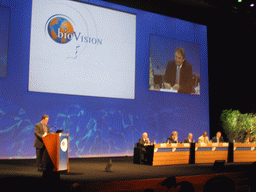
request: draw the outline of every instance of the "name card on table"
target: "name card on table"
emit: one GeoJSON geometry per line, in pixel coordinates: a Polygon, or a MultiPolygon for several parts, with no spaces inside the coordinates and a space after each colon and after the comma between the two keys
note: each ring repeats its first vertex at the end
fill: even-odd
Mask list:
{"type": "Polygon", "coordinates": [[[171,144],[172,147],[177,147],[177,144],[171,144]]]}
{"type": "Polygon", "coordinates": [[[205,146],[208,144],[204,143],[200,143],[200,146],[204,147],[205,146]]]}
{"type": "Polygon", "coordinates": [[[229,145],[229,143],[223,143],[223,147],[228,147],[229,145]]]}
{"type": "Polygon", "coordinates": [[[184,143],[184,147],[190,147],[190,144],[188,143],[184,143]]]}
{"type": "Polygon", "coordinates": [[[218,143],[212,143],[213,148],[214,147],[218,146],[218,143]]]}
{"type": "Polygon", "coordinates": [[[160,146],[163,147],[167,147],[167,144],[163,143],[161,143],[160,146]]]}

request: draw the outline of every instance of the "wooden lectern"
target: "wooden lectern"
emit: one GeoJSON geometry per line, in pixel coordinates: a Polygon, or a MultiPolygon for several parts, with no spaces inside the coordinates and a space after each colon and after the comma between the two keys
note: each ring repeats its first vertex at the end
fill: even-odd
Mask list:
{"type": "Polygon", "coordinates": [[[49,155],[54,166],[53,172],[54,171],[65,171],[69,172],[69,155],[68,151],[69,145],[69,134],[59,133],[52,133],[42,138],[42,139],[49,155]]]}

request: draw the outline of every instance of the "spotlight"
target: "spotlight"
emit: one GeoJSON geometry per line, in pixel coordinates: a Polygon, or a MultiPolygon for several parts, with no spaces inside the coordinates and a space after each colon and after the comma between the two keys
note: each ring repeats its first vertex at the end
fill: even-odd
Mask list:
{"type": "Polygon", "coordinates": [[[250,3],[250,7],[254,7],[256,5],[252,3],[251,5],[250,3]]]}
{"type": "Polygon", "coordinates": [[[225,160],[216,160],[213,165],[212,170],[214,171],[218,171],[223,170],[225,162],[225,160]]]}

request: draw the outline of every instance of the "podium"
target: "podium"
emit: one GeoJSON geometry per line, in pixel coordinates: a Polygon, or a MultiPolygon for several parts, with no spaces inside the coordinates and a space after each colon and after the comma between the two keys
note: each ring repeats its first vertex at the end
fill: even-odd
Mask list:
{"type": "Polygon", "coordinates": [[[57,172],[61,171],[65,171],[69,172],[69,155],[68,151],[69,145],[69,134],[61,133],[52,133],[42,138],[43,142],[54,166],[54,167],[53,171],[57,171],[57,172]]]}

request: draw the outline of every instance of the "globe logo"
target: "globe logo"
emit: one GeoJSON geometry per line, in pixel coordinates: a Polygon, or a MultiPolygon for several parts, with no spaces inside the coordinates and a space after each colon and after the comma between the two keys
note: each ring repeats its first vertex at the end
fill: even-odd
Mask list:
{"type": "Polygon", "coordinates": [[[68,146],[67,142],[68,143],[67,139],[65,137],[61,142],[60,146],[62,151],[65,152],[67,151],[68,146]]]}
{"type": "Polygon", "coordinates": [[[74,30],[72,25],[66,18],[58,16],[51,18],[49,22],[47,27],[49,35],[54,41],[61,44],[65,44],[72,40],[73,34],[74,34],[74,30]]]}

